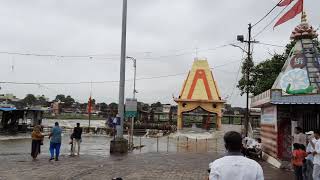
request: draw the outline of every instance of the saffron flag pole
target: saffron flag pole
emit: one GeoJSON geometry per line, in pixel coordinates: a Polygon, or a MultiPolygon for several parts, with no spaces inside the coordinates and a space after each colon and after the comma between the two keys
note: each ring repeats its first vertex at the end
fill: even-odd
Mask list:
{"type": "Polygon", "coordinates": [[[280,18],[274,26],[274,28],[279,25],[284,23],[291,19],[293,19],[296,15],[300,14],[303,10],[303,0],[298,0],[298,2],[286,13],[280,18]]]}

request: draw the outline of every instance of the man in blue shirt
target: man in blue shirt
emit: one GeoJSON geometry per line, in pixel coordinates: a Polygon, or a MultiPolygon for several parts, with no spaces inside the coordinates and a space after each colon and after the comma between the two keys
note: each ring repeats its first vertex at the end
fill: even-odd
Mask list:
{"type": "Polygon", "coordinates": [[[60,127],[58,122],[55,122],[55,126],[53,127],[49,136],[50,142],[50,155],[51,153],[50,161],[54,159],[54,150],[55,152],[55,160],[58,161],[59,156],[60,152],[61,142],[61,133],[62,131],[60,127]]]}

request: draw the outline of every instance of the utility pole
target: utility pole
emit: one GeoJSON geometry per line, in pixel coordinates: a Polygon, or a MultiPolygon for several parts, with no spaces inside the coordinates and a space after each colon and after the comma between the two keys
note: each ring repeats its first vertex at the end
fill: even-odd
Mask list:
{"type": "Polygon", "coordinates": [[[122,24],[121,48],[120,70],[120,75],[119,92],[118,113],[120,120],[120,124],[119,126],[117,121],[116,129],[117,133],[116,134],[116,138],[110,142],[110,152],[111,154],[116,153],[127,153],[128,151],[128,142],[127,140],[123,138],[123,134],[124,116],[124,105],[125,85],[125,73],[126,53],[126,36],[127,6],[127,0],[123,0],[122,24]]]}
{"type": "MultiPolygon", "coordinates": [[[[249,119],[249,87],[248,89],[250,75],[249,68],[248,66],[246,73],[247,88],[246,89],[246,105],[245,122],[245,128],[246,138],[248,135],[249,119]]],[[[251,59],[251,33],[252,27],[250,22],[248,29],[249,40],[248,41],[248,48],[247,55],[249,62],[251,59]]]]}
{"type": "MultiPolygon", "coordinates": [[[[248,25],[248,34],[249,38],[248,40],[244,40],[244,36],[243,35],[239,35],[237,36],[237,40],[243,43],[244,42],[248,44],[248,50],[246,51],[242,48],[239,46],[232,44],[231,45],[235,47],[237,47],[241,49],[245,52],[247,53],[247,57],[250,62],[252,60],[251,43],[258,43],[258,41],[250,40],[252,39],[251,35],[252,37],[251,31],[252,33],[252,27],[251,23],[249,24],[248,25]]],[[[246,82],[246,103],[245,120],[245,135],[248,136],[249,118],[249,88],[248,88],[250,77],[250,71],[249,67],[247,67],[245,76],[246,82]]]]}
{"type": "Polygon", "coordinates": [[[123,138],[123,134],[124,114],[124,105],[125,85],[125,75],[126,55],[126,31],[127,11],[127,0],[123,0],[123,4],[122,23],[122,31],[121,48],[121,52],[120,71],[120,75],[119,94],[119,98],[118,113],[120,117],[120,125],[116,125],[118,126],[117,131],[117,137],[119,138],[123,138]]]}

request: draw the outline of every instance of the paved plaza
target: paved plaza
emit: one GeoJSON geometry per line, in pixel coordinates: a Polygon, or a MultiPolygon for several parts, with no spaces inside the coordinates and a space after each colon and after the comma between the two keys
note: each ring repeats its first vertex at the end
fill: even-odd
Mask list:
{"type": "MultiPolygon", "coordinates": [[[[15,179],[19,180],[42,179],[56,180],[65,179],[104,179],[108,180],[114,177],[121,177],[125,180],[153,180],[157,179],[162,180],[166,179],[167,180],[198,180],[205,179],[207,175],[208,164],[210,162],[218,157],[218,155],[213,153],[144,153],[140,154],[131,154],[124,156],[118,156],[104,157],[84,155],[79,157],[62,156],[59,162],[49,162],[48,157],[44,155],[40,156],[39,161],[32,162],[30,157],[26,155],[12,155],[0,156],[0,180],[11,180],[15,179]]],[[[293,179],[293,172],[277,169],[264,162],[261,162],[263,169],[264,169],[265,179],[270,180],[293,179]]]]}

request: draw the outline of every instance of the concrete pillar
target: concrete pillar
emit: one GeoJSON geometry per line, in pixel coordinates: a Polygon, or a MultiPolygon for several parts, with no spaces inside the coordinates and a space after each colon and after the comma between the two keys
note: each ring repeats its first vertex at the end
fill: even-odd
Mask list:
{"type": "Polygon", "coordinates": [[[220,130],[221,128],[221,123],[222,115],[221,114],[217,114],[216,117],[216,126],[217,130],[220,130]]]}
{"type": "Polygon", "coordinates": [[[177,129],[180,130],[183,128],[182,117],[182,113],[180,112],[178,112],[177,117],[177,129]]]}

